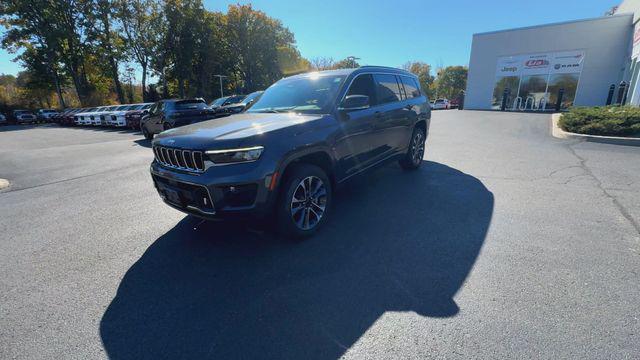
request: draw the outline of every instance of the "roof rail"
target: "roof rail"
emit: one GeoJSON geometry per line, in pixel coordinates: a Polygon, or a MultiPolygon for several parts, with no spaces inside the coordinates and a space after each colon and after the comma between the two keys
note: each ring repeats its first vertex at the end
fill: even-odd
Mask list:
{"type": "Polygon", "coordinates": [[[393,67],[385,66],[369,65],[365,65],[363,66],[358,67],[361,68],[374,68],[385,69],[400,70],[405,71],[404,69],[393,67]]]}

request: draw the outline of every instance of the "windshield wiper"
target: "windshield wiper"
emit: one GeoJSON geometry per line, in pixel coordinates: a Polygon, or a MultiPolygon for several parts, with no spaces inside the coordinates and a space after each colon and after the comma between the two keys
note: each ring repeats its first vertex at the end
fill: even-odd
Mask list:
{"type": "Polygon", "coordinates": [[[253,111],[253,112],[272,113],[280,113],[287,112],[296,107],[294,105],[293,107],[275,108],[266,108],[253,111]]]}

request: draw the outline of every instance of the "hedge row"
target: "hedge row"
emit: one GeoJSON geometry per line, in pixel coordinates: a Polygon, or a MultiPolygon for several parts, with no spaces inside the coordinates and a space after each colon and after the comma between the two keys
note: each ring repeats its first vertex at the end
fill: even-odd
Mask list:
{"type": "Polygon", "coordinates": [[[564,130],[569,132],[596,135],[619,136],[635,136],[640,135],[640,108],[627,106],[611,106],[607,107],[591,107],[593,108],[579,107],[573,108],[563,115],[559,121],[559,126],[564,130]]]}

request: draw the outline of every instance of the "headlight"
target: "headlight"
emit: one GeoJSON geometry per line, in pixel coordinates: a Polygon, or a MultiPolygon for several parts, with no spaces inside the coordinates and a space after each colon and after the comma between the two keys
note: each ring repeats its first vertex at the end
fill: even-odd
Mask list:
{"type": "Polygon", "coordinates": [[[228,164],[237,163],[250,162],[258,160],[262,153],[265,147],[259,146],[254,147],[234,149],[216,150],[212,150],[206,151],[208,158],[215,164],[228,164]]]}

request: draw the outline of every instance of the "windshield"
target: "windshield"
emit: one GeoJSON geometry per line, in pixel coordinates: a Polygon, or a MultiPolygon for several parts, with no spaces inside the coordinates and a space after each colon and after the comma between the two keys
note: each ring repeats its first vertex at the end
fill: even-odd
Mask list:
{"type": "Polygon", "coordinates": [[[328,113],[341,85],[345,79],[345,75],[331,75],[333,76],[307,77],[299,77],[288,79],[284,79],[276,83],[267,89],[248,111],[252,113],[261,112],[285,112],[289,111],[301,113],[328,113]]]}
{"type": "Polygon", "coordinates": [[[206,105],[203,101],[199,100],[180,100],[182,101],[177,101],[174,106],[176,110],[184,110],[201,109],[205,109],[206,105]]]}
{"type": "Polygon", "coordinates": [[[211,106],[221,106],[225,101],[229,97],[224,97],[214,100],[211,104],[211,106]]]}
{"type": "Polygon", "coordinates": [[[30,114],[30,111],[22,110],[18,110],[20,111],[16,111],[15,114],[18,115],[30,114]]]}
{"type": "Polygon", "coordinates": [[[246,96],[244,95],[235,95],[237,96],[232,96],[227,98],[226,101],[223,102],[223,105],[235,104],[238,103],[243,100],[246,96]]]}
{"type": "Polygon", "coordinates": [[[242,104],[248,104],[253,101],[257,99],[263,92],[261,91],[257,92],[254,92],[248,95],[242,100],[242,104]]]}

